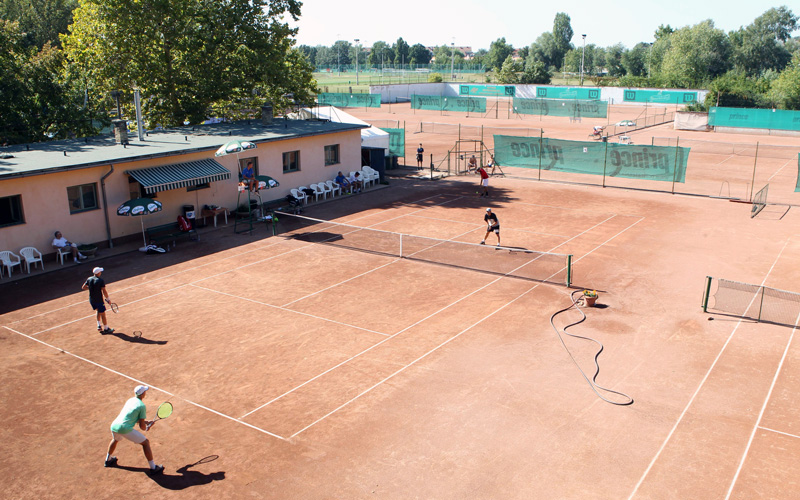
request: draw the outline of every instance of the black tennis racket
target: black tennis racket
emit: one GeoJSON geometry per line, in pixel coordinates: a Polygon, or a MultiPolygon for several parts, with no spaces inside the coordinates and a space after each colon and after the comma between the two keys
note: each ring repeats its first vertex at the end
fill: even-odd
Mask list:
{"type": "Polygon", "coordinates": [[[149,430],[152,425],[159,420],[169,417],[173,411],[173,405],[169,402],[163,402],[158,408],[156,414],[157,418],[146,427],[146,430],[149,430]]]}
{"type": "Polygon", "coordinates": [[[114,313],[118,313],[119,308],[117,304],[107,299],[107,301],[111,309],[114,313]]]}

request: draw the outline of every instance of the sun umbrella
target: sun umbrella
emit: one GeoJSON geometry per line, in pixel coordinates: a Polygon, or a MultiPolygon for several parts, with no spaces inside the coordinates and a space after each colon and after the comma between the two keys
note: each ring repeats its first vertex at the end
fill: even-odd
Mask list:
{"type": "MultiPolygon", "coordinates": [[[[117,216],[142,216],[162,211],[162,206],[161,202],[148,198],[137,198],[124,203],[117,208],[117,216]]],[[[144,245],[147,246],[146,235],[143,224],[143,220],[140,219],[144,241],[144,245]]]]}
{"type": "Polygon", "coordinates": [[[254,143],[247,141],[241,141],[235,140],[227,143],[223,145],[215,152],[215,156],[225,156],[231,154],[237,154],[237,159],[240,152],[247,150],[254,149],[257,147],[254,143]]]}

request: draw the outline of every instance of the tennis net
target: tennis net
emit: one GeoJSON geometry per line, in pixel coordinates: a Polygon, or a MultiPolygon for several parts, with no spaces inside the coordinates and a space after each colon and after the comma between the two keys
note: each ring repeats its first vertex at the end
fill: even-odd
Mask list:
{"type": "Polygon", "coordinates": [[[706,287],[703,304],[704,313],[710,310],[723,312],[760,321],[793,326],[797,325],[800,320],[800,294],[758,285],[744,283],[718,278],[707,277],[706,287]],[[712,285],[716,281],[716,290],[712,292],[712,285]]]}
{"type": "Polygon", "coordinates": [[[510,247],[498,247],[418,236],[351,225],[280,212],[276,212],[279,222],[273,222],[273,234],[308,242],[447,266],[526,280],[564,284],[570,286],[572,279],[572,255],[542,252],[510,247]]]}

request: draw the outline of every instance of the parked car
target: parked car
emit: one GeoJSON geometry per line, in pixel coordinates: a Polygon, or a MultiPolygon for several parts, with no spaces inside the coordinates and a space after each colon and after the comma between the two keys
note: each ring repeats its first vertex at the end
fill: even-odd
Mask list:
{"type": "Polygon", "coordinates": [[[636,126],[636,123],[634,121],[630,120],[624,120],[617,123],[616,126],[628,127],[632,127],[636,126]]]}

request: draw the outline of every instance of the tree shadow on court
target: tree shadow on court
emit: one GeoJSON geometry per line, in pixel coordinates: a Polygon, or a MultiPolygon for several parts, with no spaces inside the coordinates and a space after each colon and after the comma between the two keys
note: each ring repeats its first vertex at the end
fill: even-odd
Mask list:
{"type": "Polygon", "coordinates": [[[116,331],[113,333],[108,335],[115,337],[128,342],[141,344],[162,345],[167,344],[167,341],[147,339],[142,337],[138,337],[121,332],[116,331]]]}

